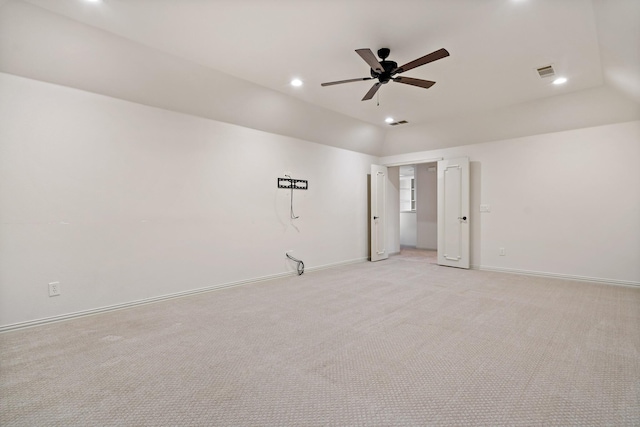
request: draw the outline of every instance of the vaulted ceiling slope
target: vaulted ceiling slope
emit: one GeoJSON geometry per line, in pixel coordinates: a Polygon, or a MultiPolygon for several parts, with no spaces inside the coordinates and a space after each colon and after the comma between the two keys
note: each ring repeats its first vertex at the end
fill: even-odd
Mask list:
{"type": "Polygon", "coordinates": [[[192,62],[48,11],[24,2],[8,0],[0,9],[0,71],[157,107],[243,126],[374,155],[381,151],[384,135],[382,128],[309,103],[291,96],[192,62]]]}
{"type": "Polygon", "coordinates": [[[119,98],[375,155],[388,155],[640,119],[640,2],[635,0],[395,0],[392,6],[380,0],[211,0],[103,0],[95,4],[80,0],[0,0],[0,71],[60,84],[119,98]],[[383,46],[391,49],[390,59],[401,64],[444,47],[451,56],[406,72],[407,76],[436,81],[436,86],[426,89],[391,83],[382,87],[373,100],[360,101],[373,82],[367,81],[321,88],[322,82],[368,76],[370,68],[353,50],[366,47],[375,51],[383,46]],[[559,87],[538,76],[535,68],[550,65],[569,82],[559,87]],[[410,123],[392,128],[383,122],[387,115],[410,123]],[[295,76],[305,83],[296,89],[288,84],[295,76]]]}

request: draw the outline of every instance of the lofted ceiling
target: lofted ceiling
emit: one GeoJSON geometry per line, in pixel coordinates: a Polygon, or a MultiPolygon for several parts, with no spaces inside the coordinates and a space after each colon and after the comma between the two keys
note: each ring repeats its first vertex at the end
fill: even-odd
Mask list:
{"type": "MultiPolygon", "coordinates": [[[[379,1],[375,0],[104,0],[94,3],[83,0],[27,0],[32,4],[167,53],[257,84],[313,104],[385,128],[384,119],[389,116],[415,125],[502,108],[525,102],[602,86],[607,74],[602,59],[600,39],[617,40],[614,33],[603,37],[602,32],[618,31],[615,20],[597,19],[613,9],[601,0],[416,0],[379,1]],[[441,48],[446,48],[451,56],[406,72],[403,76],[437,81],[436,86],[426,89],[395,83],[385,84],[371,101],[360,101],[374,81],[364,81],[326,87],[319,86],[324,82],[369,76],[369,66],[356,54],[355,49],[370,48],[375,52],[384,46],[391,49],[390,59],[402,64],[441,48]],[[535,68],[551,64],[555,67],[556,73],[569,79],[566,84],[559,86],[539,77],[535,68]],[[299,88],[288,84],[294,77],[305,83],[299,88]]],[[[637,52],[638,39],[629,39],[625,52],[637,52]]],[[[609,0],[609,4],[633,4],[625,0],[609,0]]],[[[627,19],[637,29],[639,21],[627,19]]],[[[615,58],[615,48],[608,53],[615,58]]]]}

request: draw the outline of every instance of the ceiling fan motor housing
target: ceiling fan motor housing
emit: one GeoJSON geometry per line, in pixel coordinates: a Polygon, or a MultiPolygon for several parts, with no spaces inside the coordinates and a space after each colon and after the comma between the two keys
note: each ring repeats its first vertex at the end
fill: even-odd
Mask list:
{"type": "Polygon", "coordinates": [[[397,63],[394,61],[390,61],[384,60],[379,63],[383,67],[384,71],[383,73],[379,73],[372,69],[370,71],[372,77],[378,79],[382,83],[388,83],[391,79],[392,75],[392,71],[397,68],[397,63]]]}

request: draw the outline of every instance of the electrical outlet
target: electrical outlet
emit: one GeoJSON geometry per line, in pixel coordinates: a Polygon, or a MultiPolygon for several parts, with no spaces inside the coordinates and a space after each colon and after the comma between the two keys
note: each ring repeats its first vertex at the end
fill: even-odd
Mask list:
{"type": "Polygon", "coordinates": [[[500,247],[502,248],[499,248],[499,255],[502,256],[506,256],[506,251],[504,247],[500,247]]]}
{"type": "Polygon", "coordinates": [[[491,212],[490,205],[486,204],[481,204],[480,207],[480,212],[491,212]]]}
{"type": "Polygon", "coordinates": [[[51,297],[60,295],[60,283],[58,282],[52,282],[48,284],[49,290],[49,296],[51,297]]]}

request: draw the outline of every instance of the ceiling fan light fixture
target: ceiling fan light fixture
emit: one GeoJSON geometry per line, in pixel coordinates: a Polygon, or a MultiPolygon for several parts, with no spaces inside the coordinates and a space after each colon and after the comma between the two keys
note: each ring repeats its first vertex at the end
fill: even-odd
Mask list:
{"type": "Polygon", "coordinates": [[[385,120],[386,123],[390,123],[394,122],[394,119],[391,117],[387,117],[385,120]]]}
{"type": "Polygon", "coordinates": [[[295,78],[291,80],[290,84],[295,87],[299,87],[303,85],[303,84],[302,80],[298,79],[299,78],[295,78]]]}

